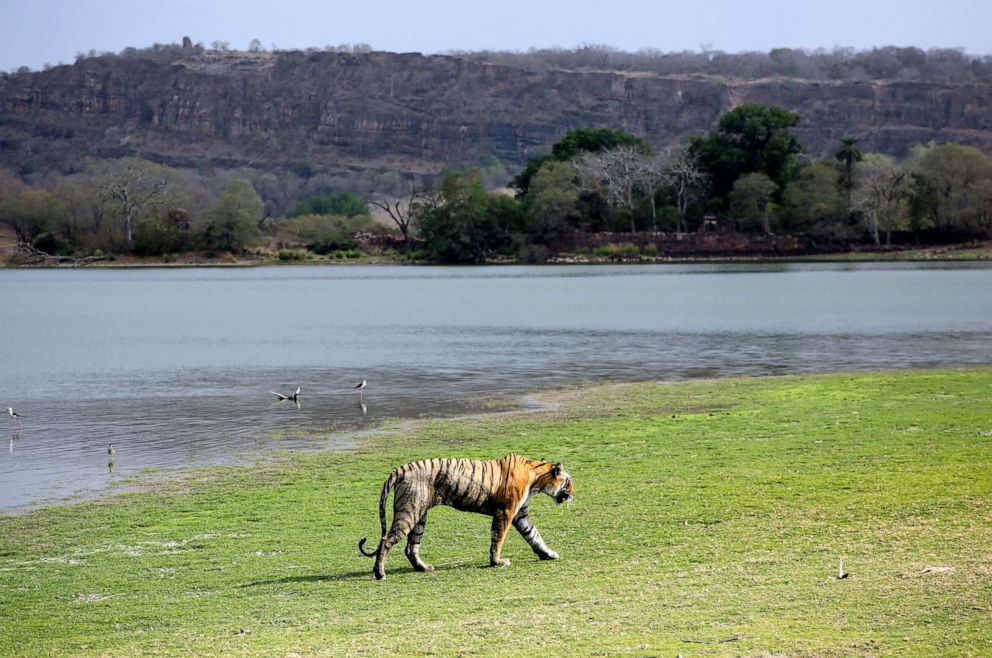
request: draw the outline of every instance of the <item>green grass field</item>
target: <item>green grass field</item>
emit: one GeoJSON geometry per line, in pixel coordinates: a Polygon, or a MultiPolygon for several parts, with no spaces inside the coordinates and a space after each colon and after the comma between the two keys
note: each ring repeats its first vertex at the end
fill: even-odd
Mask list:
{"type": "Polygon", "coordinates": [[[95,656],[549,655],[754,656],[992,656],[992,368],[952,371],[735,379],[673,384],[631,384],[557,392],[554,411],[426,422],[371,435],[358,450],[280,456],[250,468],[197,469],[184,480],[142,485],[138,492],[0,518],[0,654],[12,656],[90,655],[95,656]],[[385,582],[371,579],[372,562],[355,550],[359,538],[378,539],[377,494],[392,466],[426,456],[500,457],[509,451],[563,461],[575,479],[576,503],[558,508],[545,496],[532,503],[532,517],[561,560],[541,563],[513,530],[503,553],[514,562],[506,569],[488,569],[489,518],[443,508],[432,510],[421,553],[438,570],[414,574],[399,547],[390,556],[385,582]],[[836,578],[840,559],[851,576],[836,578]]]}

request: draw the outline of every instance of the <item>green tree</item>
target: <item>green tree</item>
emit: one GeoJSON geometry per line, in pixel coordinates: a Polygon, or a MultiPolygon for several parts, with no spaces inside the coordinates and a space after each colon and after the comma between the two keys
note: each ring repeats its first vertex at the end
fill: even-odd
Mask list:
{"type": "Polygon", "coordinates": [[[851,136],[846,136],[841,139],[840,145],[834,150],[833,155],[838,164],[840,173],[839,184],[841,188],[846,192],[848,207],[851,205],[851,195],[854,184],[854,171],[855,165],[863,160],[864,154],[857,145],[859,140],[855,137],[851,136]]]}
{"type": "Polygon", "coordinates": [[[645,141],[628,133],[605,128],[584,128],[571,131],[561,140],[552,146],[552,157],[559,161],[567,161],[582,153],[594,153],[611,150],[624,146],[633,148],[645,154],[650,153],[651,149],[645,141]]]}
{"type": "Polygon", "coordinates": [[[845,242],[855,238],[857,234],[849,218],[848,201],[839,184],[840,174],[839,170],[826,161],[813,161],[802,164],[786,191],[778,214],[786,231],[804,233],[815,239],[833,242],[845,242]]]}
{"type": "Polygon", "coordinates": [[[746,228],[759,224],[762,230],[766,235],[771,233],[769,214],[772,196],[776,189],[773,181],[766,175],[759,173],[749,173],[736,180],[730,195],[730,204],[731,210],[740,225],[746,228]]]}
{"type": "Polygon", "coordinates": [[[439,201],[436,205],[421,207],[418,218],[421,237],[424,241],[424,249],[432,260],[449,263],[481,263],[496,250],[510,245],[510,230],[516,218],[509,216],[518,206],[513,199],[487,193],[474,169],[463,172],[452,172],[446,176],[439,190],[439,201]]]}
{"type": "Polygon", "coordinates": [[[565,162],[585,153],[595,153],[623,146],[630,147],[646,154],[650,153],[650,146],[642,139],[628,133],[605,128],[584,128],[571,131],[563,138],[554,144],[550,155],[543,155],[530,158],[524,169],[510,181],[510,187],[514,189],[519,197],[527,193],[532,179],[546,162],[552,161],[565,162]]]}
{"type": "Polygon", "coordinates": [[[776,185],[774,197],[778,202],[795,172],[797,156],[803,149],[799,141],[789,131],[801,121],[799,115],[779,107],[752,103],[739,106],[720,117],[718,128],[706,137],[696,136],[690,138],[690,153],[710,179],[715,200],[725,208],[729,202],[729,195],[737,179],[749,173],[763,174],[776,185]]]}
{"type": "Polygon", "coordinates": [[[0,222],[9,225],[14,231],[19,243],[34,246],[49,253],[56,251],[50,243],[53,229],[63,221],[66,213],[64,205],[59,199],[46,190],[33,188],[29,188],[17,194],[0,204],[0,222]],[[43,238],[46,243],[43,245],[36,243],[43,238]]]}
{"type": "MultiPolygon", "coordinates": [[[[910,168],[918,176],[926,179],[926,185],[931,187],[929,201],[932,205],[931,211],[936,227],[948,233],[956,233],[960,235],[992,235],[989,211],[992,200],[992,160],[976,148],[954,144],[928,145],[917,150],[912,157],[910,168]]],[[[921,190],[926,187],[920,182],[921,190]]]]}
{"type": "Polygon", "coordinates": [[[240,251],[257,243],[261,235],[259,224],[264,212],[264,204],[249,181],[241,179],[234,179],[227,183],[218,201],[206,211],[207,223],[203,233],[204,246],[209,249],[232,251],[240,251]]]}
{"type": "Polygon", "coordinates": [[[574,169],[566,163],[551,161],[544,165],[532,179],[529,191],[523,202],[528,234],[541,243],[550,241],[577,223],[580,217],[579,206],[580,190],[575,181],[574,169]]]}
{"type": "Polygon", "coordinates": [[[346,191],[337,191],[324,196],[312,197],[297,204],[287,216],[292,217],[303,215],[334,215],[348,217],[352,217],[369,214],[368,205],[366,201],[356,194],[346,191]]]}

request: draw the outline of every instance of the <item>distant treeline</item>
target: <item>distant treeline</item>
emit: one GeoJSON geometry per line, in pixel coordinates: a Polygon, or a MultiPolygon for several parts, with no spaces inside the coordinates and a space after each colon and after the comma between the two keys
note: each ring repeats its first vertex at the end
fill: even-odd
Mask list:
{"type": "Polygon", "coordinates": [[[355,248],[354,233],[376,230],[369,208],[379,209],[411,256],[439,262],[483,262],[495,255],[537,262],[555,253],[571,234],[601,232],[626,233],[682,233],[702,229],[762,234],[799,233],[818,245],[839,249],[862,242],[886,248],[896,235],[918,240],[949,242],[992,237],[992,160],[976,148],[953,144],[921,144],[904,160],[860,150],[856,135],[840,139],[828,160],[811,159],[792,132],[800,115],[775,106],[744,104],[724,114],[715,129],[660,152],[637,136],[609,129],[576,129],[552,146],[550,153],[533,158],[508,182],[512,192],[491,190],[509,177],[500,161],[486,157],[475,167],[415,180],[384,172],[372,172],[377,178],[337,176],[301,162],[278,174],[247,169],[228,171],[175,169],[134,158],[84,163],[71,174],[0,170],[0,222],[12,228],[23,251],[81,257],[119,252],[158,257],[193,250],[236,252],[285,245],[319,254],[355,248]]]}
{"type": "MultiPolygon", "coordinates": [[[[699,51],[664,52],[652,48],[629,52],[604,45],[586,45],[576,48],[542,48],[525,51],[448,51],[446,55],[473,61],[486,62],[531,70],[563,69],[570,70],[601,70],[651,72],[661,75],[700,75],[747,79],[782,77],[821,81],[879,81],[992,82],[992,54],[971,54],[960,48],[936,48],[925,50],[915,47],[886,46],[863,50],[846,47],[828,49],[776,48],[768,52],[751,52],[729,53],[704,47],[699,51]]],[[[91,51],[77,54],[77,59],[97,56],[154,59],[169,61],[190,53],[227,52],[232,50],[228,41],[213,41],[208,47],[201,43],[191,44],[185,49],[179,44],[156,44],[147,48],[127,48],[116,54],[91,51]]],[[[343,45],[308,48],[307,52],[328,52],[362,54],[373,52],[368,44],[343,45]]],[[[273,43],[268,49],[256,38],[247,44],[247,52],[289,53],[296,51],[278,49],[273,43]]],[[[16,72],[28,72],[29,67],[22,67],[16,72]]]]}

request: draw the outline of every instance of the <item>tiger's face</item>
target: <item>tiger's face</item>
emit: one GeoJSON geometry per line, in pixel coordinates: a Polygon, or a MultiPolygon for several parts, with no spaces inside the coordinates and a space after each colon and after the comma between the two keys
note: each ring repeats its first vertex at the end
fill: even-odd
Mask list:
{"type": "Polygon", "coordinates": [[[571,502],[574,498],[574,489],[571,476],[565,471],[561,463],[555,463],[547,473],[538,480],[537,484],[540,491],[547,494],[552,497],[558,506],[565,502],[571,502]]]}

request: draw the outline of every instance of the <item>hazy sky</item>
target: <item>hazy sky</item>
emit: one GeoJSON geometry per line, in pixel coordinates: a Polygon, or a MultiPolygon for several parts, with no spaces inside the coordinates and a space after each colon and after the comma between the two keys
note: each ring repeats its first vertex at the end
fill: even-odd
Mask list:
{"type": "Polygon", "coordinates": [[[531,47],[573,47],[589,43],[604,44],[624,50],[651,48],[664,51],[697,50],[703,45],[728,52],[767,51],[774,47],[830,48],[837,46],[868,48],[875,46],[961,47],[974,54],[992,54],[992,0],[756,0],[732,2],[728,0],[509,0],[287,0],[281,3],[256,0],[0,0],[0,70],[73,62],[76,53],[92,50],[117,52],[126,47],[178,42],[187,34],[196,42],[227,41],[235,49],[245,49],[254,37],[266,47],[297,48],[366,43],[379,50],[433,53],[456,49],[526,50],[531,47]]]}

